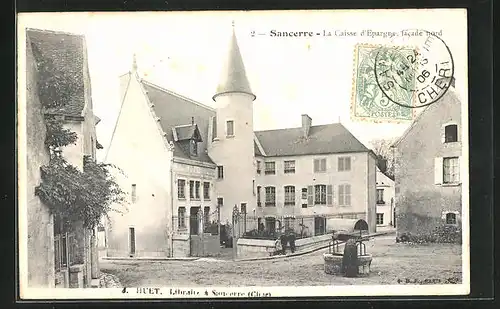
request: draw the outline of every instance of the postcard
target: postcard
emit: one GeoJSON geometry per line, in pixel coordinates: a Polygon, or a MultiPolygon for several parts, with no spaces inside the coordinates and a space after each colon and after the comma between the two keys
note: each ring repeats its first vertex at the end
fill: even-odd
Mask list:
{"type": "Polygon", "coordinates": [[[23,13],[18,15],[18,172],[19,284],[21,299],[253,299],[278,297],[464,295],[470,292],[469,230],[467,10],[463,9],[411,9],[403,10],[364,10],[177,12],[123,12],[23,13]]]}

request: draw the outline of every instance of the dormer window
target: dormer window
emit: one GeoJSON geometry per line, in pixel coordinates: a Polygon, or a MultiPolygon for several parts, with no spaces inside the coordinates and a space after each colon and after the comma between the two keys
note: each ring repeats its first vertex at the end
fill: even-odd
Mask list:
{"type": "Polygon", "coordinates": [[[193,156],[197,156],[198,154],[198,143],[195,139],[191,140],[191,146],[190,148],[192,157],[193,156]]]}

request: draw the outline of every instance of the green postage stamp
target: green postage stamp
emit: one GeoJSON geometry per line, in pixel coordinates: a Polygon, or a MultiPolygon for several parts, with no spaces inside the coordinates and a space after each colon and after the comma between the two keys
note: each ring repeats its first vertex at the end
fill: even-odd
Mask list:
{"type": "MultiPolygon", "coordinates": [[[[396,104],[385,95],[380,86],[375,75],[375,63],[377,55],[383,46],[378,45],[359,44],[355,46],[354,55],[353,85],[351,107],[351,119],[359,121],[382,122],[404,122],[413,120],[415,113],[415,109],[396,104]]],[[[414,99],[412,92],[403,88],[410,89],[413,87],[403,87],[399,94],[401,100],[411,106],[414,99]]],[[[399,49],[400,53],[414,54],[414,50],[410,47],[406,49],[399,49]]],[[[378,75],[383,74],[383,72],[377,72],[378,75]]],[[[414,83],[414,80],[410,80],[409,83],[414,83]]]]}

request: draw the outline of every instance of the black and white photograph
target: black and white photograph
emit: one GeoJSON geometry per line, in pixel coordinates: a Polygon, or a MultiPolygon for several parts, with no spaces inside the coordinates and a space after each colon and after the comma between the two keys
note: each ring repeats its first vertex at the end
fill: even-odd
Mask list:
{"type": "Polygon", "coordinates": [[[19,282],[21,299],[165,299],[256,298],[296,296],[363,296],[464,295],[470,292],[469,230],[467,10],[461,9],[356,10],[22,13],[18,15],[18,175],[19,282]]]}

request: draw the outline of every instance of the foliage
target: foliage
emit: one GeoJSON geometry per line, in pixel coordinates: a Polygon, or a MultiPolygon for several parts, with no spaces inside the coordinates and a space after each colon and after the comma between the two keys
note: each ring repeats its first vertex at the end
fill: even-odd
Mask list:
{"type": "Polygon", "coordinates": [[[377,165],[382,173],[386,174],[389,178],[394,178],[395,173],[394,156],[393,152],[391,148],[392,141],[384,139],[376,139],[369,142],[372,146],[373,150],[377,157],[377,165]]]}
{"type": "Polygon", "coordinates": [[[52,117],[46,117],[46,128],[47,130],[45,143],[46,147],[51,148],[51,147],[58,148],[72,144],[76,144],[77,138],[77,134],[68,129],[64,128],[60,120],[52,117]]]}
{"type": "Polygon", "coordinates": [[[462,240],[462,232],[460,227],[456,225],[440,225],[436,227],[430,232],[428,233],[419,234],[405,233],[398,237],[397,242],[418,244],[437,243],[448,243],[461,244],[462,240]]]}
{"type": "Polygon", "coordinates": [[[89,161],[85,163],[83,172],[68,163],[60,156],[55,156],[48,165],[41,167],[42,175],[42,182],[36,189],[35,193],[39,196],[42,201],[50,207],[53,213],[63,220],[63,229],[71,229],[72,222],[83,221],[84,226],[88,228],[94,228],[98,226],[102,217],[112,210],[111,205],[116,202],[123,202],[125,195],[109,172],[111,165],[89,161]]]}

